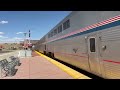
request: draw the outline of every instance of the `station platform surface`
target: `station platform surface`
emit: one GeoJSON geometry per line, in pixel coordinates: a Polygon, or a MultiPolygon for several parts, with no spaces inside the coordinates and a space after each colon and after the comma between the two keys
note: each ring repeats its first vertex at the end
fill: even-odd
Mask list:
{"type": "Polygon", "coordinates": [[[0,78],[1,79],[92,79],[88,77],[68,67],[48,57],[36,51],[34,52],[32,52],[32,57],[20,58],[21,66],[17,66],[16,69],[18,69],[18,70],[14,76],[4,77],[0,78]]]}

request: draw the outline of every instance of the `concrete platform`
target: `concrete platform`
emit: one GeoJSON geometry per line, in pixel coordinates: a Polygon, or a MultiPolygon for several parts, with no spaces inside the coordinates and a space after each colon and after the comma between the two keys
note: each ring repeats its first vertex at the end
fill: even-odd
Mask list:
{"type": "Polygon", "coordinates": [[[19,53],[18,57],[31,57],[31,55],[32,51],[30,50],[20,50],[19,53]]]}
{"type": "MultiPolygon", "coordinates": [[[[41,56],[38,52],[34,52],[32,53],[33,57],[21,58],[20,59],[21,64],[22,62],[21,66],[16,67],[16,69],[18,69],[17,73],[14,76],[10,77],[5,77],[0,79],[75,79],[75,74],[74,76],[75,73],[77,78],[76,79],[81,79],[79,78],[86,79],[90,79],[89,77],[85,76],[87,78],[84,78],[82,74],[80,75],[78,74],[81,74],[77,72],[76,74],[75,71],[73,73],[72,70],[69,68],[68,67],[66,71],[60,68],[61,67],[64,67],[60,65],[59,65],[60,67],[59,67],[52,63],[51,63],[49,56],[48,58],[44,58],[47,56],[43,56],[41,53],[41,56]],[[72,73],[73,74],[68,73],[68,71],[72,73]],[[47,60],[48,59],[50,60],[47,60]]],[[[65,66],[64,68],[66,68],[65,66]]]]}

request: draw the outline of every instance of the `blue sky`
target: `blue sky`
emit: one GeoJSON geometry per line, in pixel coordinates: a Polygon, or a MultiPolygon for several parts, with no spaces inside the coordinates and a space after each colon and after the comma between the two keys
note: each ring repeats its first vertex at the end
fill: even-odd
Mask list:
{"type": "Polygon", "coordinates": [[[0,11],[0,43],[9,42],[18,42],[22,40],[23,40],[24,36],[25,35],[21,32],[28,32],[30,28],[31,32],[31,39],[35,40],[39,40],[42,37],[49,31],[64,18],[72,11],[0,11]]]}

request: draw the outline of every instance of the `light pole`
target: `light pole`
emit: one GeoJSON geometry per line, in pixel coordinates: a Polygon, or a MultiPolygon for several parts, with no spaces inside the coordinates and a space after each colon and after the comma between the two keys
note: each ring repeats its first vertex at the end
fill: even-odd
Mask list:
{"type": "Polygon", "coordinates": [[[27,33],[25,31],[24,34],[24,43],[25,55],[26,58],[26,46],[27,42],[26,41],[26,37],[27,33]]]}
{"type": "Polygon", "coordinates": [[[24,33],[24,49],[26,46],[26,37],[27,33],[25,31],[24,33]]]}

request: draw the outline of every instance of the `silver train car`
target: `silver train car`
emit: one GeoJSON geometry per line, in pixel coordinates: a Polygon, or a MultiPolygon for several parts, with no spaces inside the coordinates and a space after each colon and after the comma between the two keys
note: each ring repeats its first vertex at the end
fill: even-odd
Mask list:
{"type": "Polygon", "coordinates": [[[89,72],[93,74],[97,75],[103,78],[110,79],[120,79],[120,11],[74,11],[72,12],[60,22],[42,38],[41,38],[39,42],[36,43],[35,48],[37,50],[42,53],[47,54],[58,59],[75,66],[79,68],[89,72]]]}

